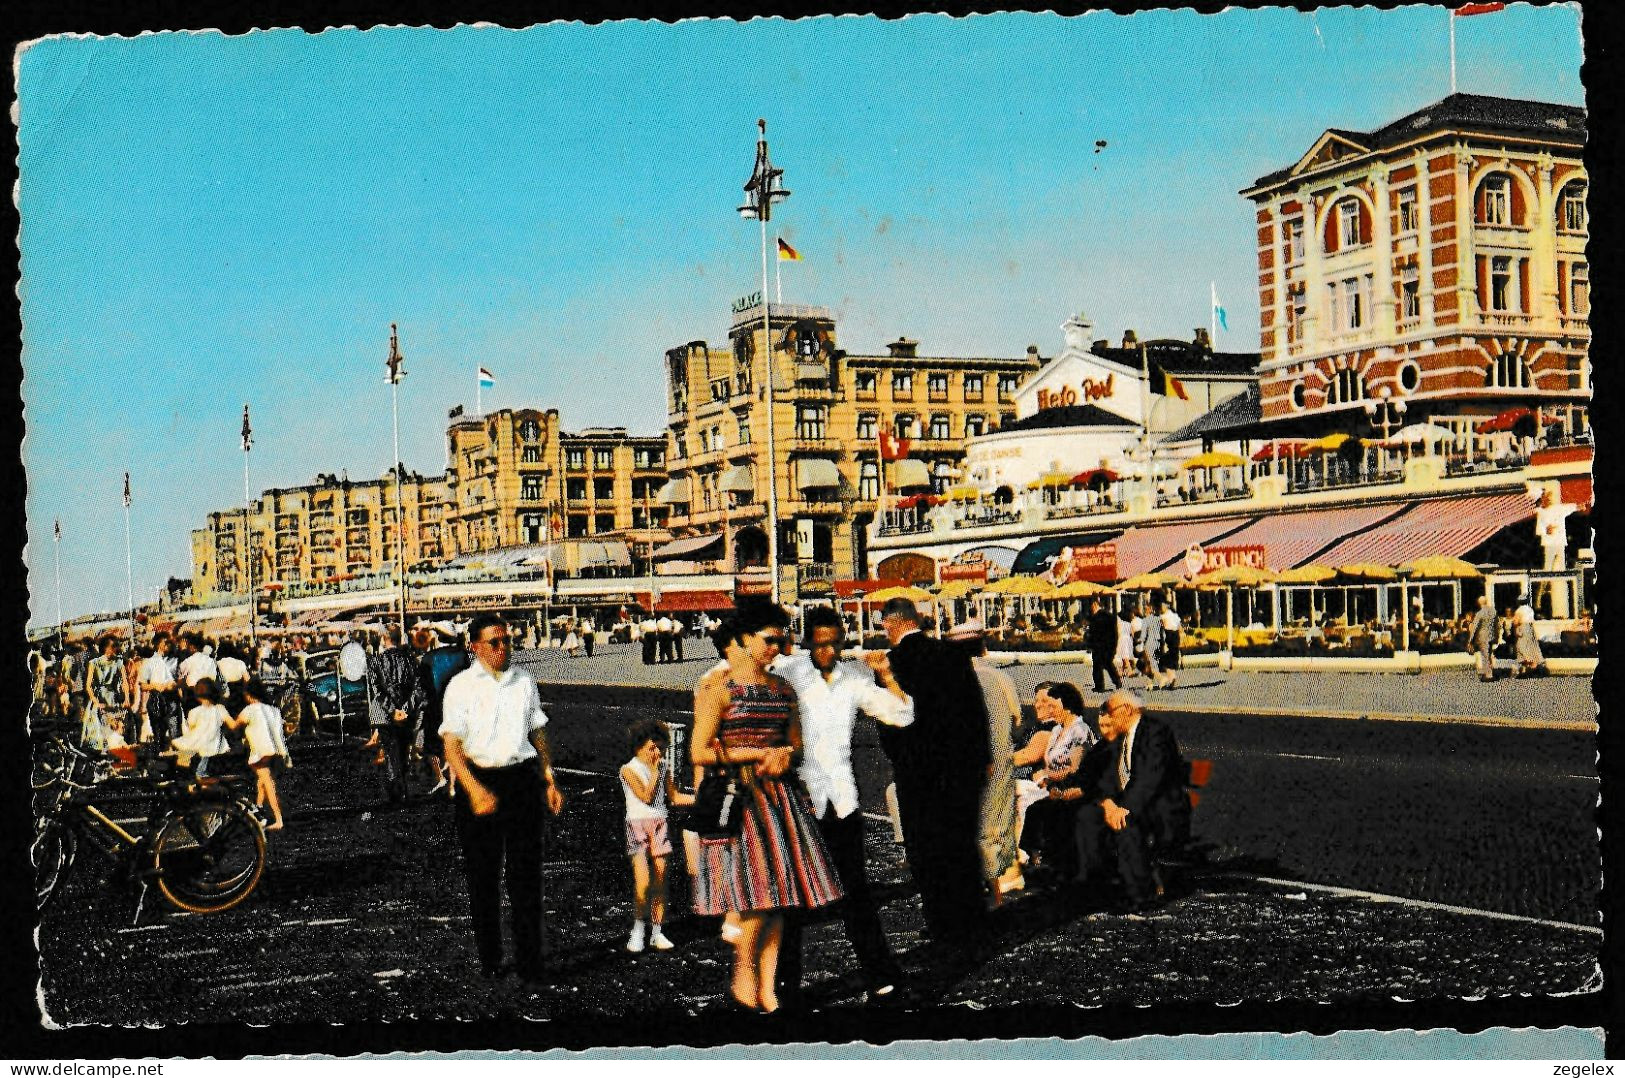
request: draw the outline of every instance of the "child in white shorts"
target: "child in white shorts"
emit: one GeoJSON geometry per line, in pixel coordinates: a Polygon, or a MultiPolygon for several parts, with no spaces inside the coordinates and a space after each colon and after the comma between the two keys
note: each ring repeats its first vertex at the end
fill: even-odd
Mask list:
{"type": "Polygon", "coordinates": [[[677,790],[663,758],[670,738],[663,724],[655,720],[640,720],[628,729],[632,757],[619,771],[626,809],[626,844],[634,881],[634,923],[625,949],[634,953],[643,951],[646,943],[658,950],[667,950],[675,945],[661,932],[666,902],[666,860],[672,851],[667,822],[668,804],[692,803],[692,797],[677,790]]]}

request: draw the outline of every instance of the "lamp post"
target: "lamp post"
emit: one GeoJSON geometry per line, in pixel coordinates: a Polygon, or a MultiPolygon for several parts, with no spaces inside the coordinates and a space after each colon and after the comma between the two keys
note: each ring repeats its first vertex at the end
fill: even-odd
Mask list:
{"type": "Polygon", "coordinates": [[[59,518],[54,522],[53,539],[54,561],[55,566],[54,583],[58,648],[62,647],[64,641],[60,579],[60,544],[62,537],[62,532],[59,518]]]}
{"type": "Polygon", "coordinates": [[[1369,423],[1382,431],[1383,452],[1387,452],[1387,442],[1393,429],[1403,424],[1408,403],[1402,397],[1393,399],[1391,387],[1385,385],[1380,388],[1376,399],[1366,399],[1363,407],[1369,423]]]}
{"type": "Polygon", "coordinates": [[[778,540],[779,527],[776,460],[777,448],[775,419],[774,366],[768,293],[767,223],[771,218],[773,204],[788,197],[792,193],[781,187],[782,170],[771,165],[765,133],[766,120],[758,119],[759,134],[755,166],[751,177],[744,188],[748,201],[737,210],[743,218],[758,220],[760,227],[763,323],[766,376],[765,395],[767,414],[769,490],[768,494],[770,587],[771,602],[778,606],[780,599],[778,540]]]}

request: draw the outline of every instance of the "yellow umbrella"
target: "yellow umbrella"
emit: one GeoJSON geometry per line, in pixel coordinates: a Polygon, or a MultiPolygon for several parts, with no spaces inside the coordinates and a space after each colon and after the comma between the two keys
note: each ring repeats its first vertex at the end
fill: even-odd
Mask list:
{"type": "Polygon", "coordinates": [[[1083,598],[1106,593],[1110,590],[1102,585],[1084,580],[1074,580],[1055,589],[1051,598],[1062,599],[1083,598]]]}
{"type": "Polygon", "coordinates": [[[1241,565],[1213,570],[1196,578],[1197,585],[1212,585],[1250,587],[1257,587],[1277,580],[1277,575],[1267,570],[1241,565]]]}
{"type": "Polygon", "coordinates": [[[983,594],[1019,596],[1049,596],[1053,590],[1052,585],[1042,578],[1034,576],[1008,576],[983,588],[983,594]]]}
{"type": "Polygon", "coordinates": [[[1276,575],[1276,582],[1286,584],[1320,584],[1332,579],[1337,575],[1336,570],[1318,565],[1306,565],[1282,571],[1276,575]]]}
{"type": "Polygon", "coordinates": [[[1352,578],[1375,581],[1392,581],[1398,578],[1397,572],[1392,568],[1371,563],[1355,563],[1349,565],[1339,566],[1337,570],[1339,575],[1352,578]]]}
{"type": "Polygon", "coordinates": [[[982,582],[970,579],[962,579],[946,582],[938,589],[937,598],[941,601],[960,599],[981,588],[982,582]]]}
{"type": "Polygon", "coordinates": [[[1401,568],[1409,571],[1413,577],[1428,579],[1470,579],[1483,576],[1476,567],[1460,558],[1441,556],[1426,556],[1404,564],[1401,568]]]}
{"type": "Polygon", "coordinates": [[[1307,443],[1305,449],[1313,451],[1333,451],[1339,449],[1350,439],[1350,435],[1344,432],[1337,432],[1307,443]]]}
{"type": "Polygon", "coordinates": [[[1234,454],[1220,451],[1210,451],[1185,460],[1180,466],[1184,469],[1189,470],[1199,468],[1232,467],[1239,467],[1244,466],[1246,462],[1239,456],[1234,454]]]}
{"type": "Polygon", "coordinates": [[[1058,487],[1069,485],[1072,478],[1072,473],[1051,472],[1043,475],[1027,484],[1029,490],[1041,488],[1058,487]]]}
{"type": "Polygon", "coordinates": [[[947,491],[946,496],[949,501],[971,501],[978,500],[984,495],[978,487],[967,485],[953,486],[947,491]]]}
{"type": "Polygon", "coordinates": [[[935,601],[935,597],[928,592],[920,588],[912,586],[893,586],[870,593],[863,598],[866,603],[884,603],[896,598],[904,598],[916,603],[927,603],[935,601]]]}
{"type": "Polygon", "coordinates": [[[1152,590],[1174,586],[1182,579],[1179,575],[1171,573],[1144,572],[1118,584],[1115,590],[1120,591],[1135,591],[1152,590]]]}

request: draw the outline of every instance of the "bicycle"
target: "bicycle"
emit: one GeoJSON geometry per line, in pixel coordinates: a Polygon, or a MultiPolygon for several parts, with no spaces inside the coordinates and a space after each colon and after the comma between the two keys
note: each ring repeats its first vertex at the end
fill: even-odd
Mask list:
{"type": "Polygon", "coordinates": [[[60,738],[55,748],[66,756],[67,765],[54,767],[51,788],[57,796],[36,825],[32,846],[37,911],[44,912],[72,872],[81,841],[113,864],[116,879],[126,879],[138,888],[134,921],[139,922],[148,887],[154,885],[173,906],[191,913],[213,913],[230,909],[245,900],[260,883],[267,861],[267,842],[264,826],[251,806],[220,780],[197,780],[186,774],[164,778],[140,773],[123,779],[114,775],[111,759],[90,754],[60,738]],[[110,803],[129,790],[148,800],[145,826],[133,832],[109,813],[110,803]]]}

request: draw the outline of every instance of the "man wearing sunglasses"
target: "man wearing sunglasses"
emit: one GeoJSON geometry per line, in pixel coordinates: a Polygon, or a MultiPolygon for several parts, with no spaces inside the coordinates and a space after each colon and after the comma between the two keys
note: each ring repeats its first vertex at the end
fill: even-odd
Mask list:
{"type": "Polygon", "coordinates": [[[440,733],[447,761],[457,781],[456,820],[468,887],[475,940],[483,974],[492,979],[503,971],[499,883],[505,874],[511,912],[515,972],[527,982],[542,978],[542,830],[546,816],[560,813],[564,801],[554,779],[545,728],[548,719],[541,707],[536,683],[527,671],[511,668],[511,645],[506,624],[496,615],[479,615],[469,625],[469,645],[476,661],[447,684],[440,733]]]}

